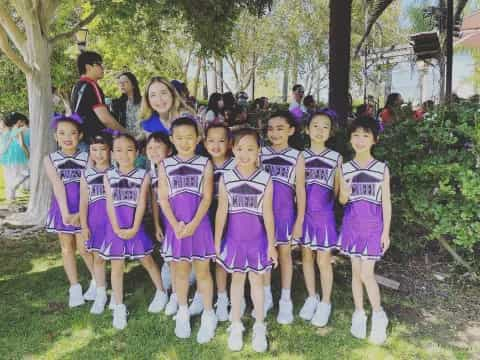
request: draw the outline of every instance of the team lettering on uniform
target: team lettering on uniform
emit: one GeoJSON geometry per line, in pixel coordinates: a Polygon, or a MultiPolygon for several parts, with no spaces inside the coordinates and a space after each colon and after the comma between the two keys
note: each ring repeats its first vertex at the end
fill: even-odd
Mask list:
{"type": "Polygon", "coordinates": [[[305,168],[306,178],[308,180],[316,180],[316,179],[324,182],[328,182],[329,179],[331,174],[332,170],[327,168],[321,168],[314,167],[310,168],[305,168]]]}
{"type": "Polygon", "coordinates": [[[264,164],[264,168],[271,176],[278,177],[288,178],[289,176],[290,166],[286,166],[270,164],[264,164]]]}
{"type": "Polygon", "coordinates": [[[80,178],[81,174],[81,169],[59,169],[60,176],[65,179],[67,179],[80,178]]]}
{"type": "Polygon", "coordinates": [[[186,188],[184,187],[193,188],[197,188],[199,185],[199,179],[198,175],[175,175],[177,176],[172,176],[171,180],[172,188],[175,189],[186,188]]]}

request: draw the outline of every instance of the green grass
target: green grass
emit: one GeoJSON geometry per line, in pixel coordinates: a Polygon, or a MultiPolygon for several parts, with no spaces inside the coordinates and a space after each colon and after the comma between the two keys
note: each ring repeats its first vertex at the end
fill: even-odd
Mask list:
{"type": "MultiPolygon", "coordinates": [[[[220,324],[213,342],[202,346],[196,344],[195,338],[199,325],[199,317],[193,318],[192,339],[179,341],[174,334],[174,321],[164,315],[147,314],[148,301],[153,297],[153,288],[144,270],[136,263],[129,263],[125,284],[125,302],[130,312],[128,326],[123,332],[115,331],[111,325],[112,318],[109,310],[100,316],[89,315],[89,305],[71,310],[66,307],[67,295],[67,284],[61,261],[59,247],[55,238],[41,233],[28,238],[16,239],[0,238],[0,324],[0,359],[38,358],[43,359],[193,359],[304,359],[469,359],[473,354],[466,348],[458,347],[449,333],[439,334],[445,326],[445,321],[431,322],[431,328],[426,328],[423,323],[400,316],[393,309],[408,309],[416,305],[393,292],[383,291],[385,304],[390,316],[389,338],[385,346],[379,347],[350,337],[349,328],[352,311],[352,301],[349,286],[349,268],[347,263],[338,265],[335,270],[334,307],[330,325],[323,329],[316,329],[297,317],[292,326],[277,325],[272,311],[267,319],[270,345],[269,353],[258,355],[250,347],[252,319],[247,316],[244,351],[232,354],[227,348],[227,324],[220,324]]],[[[295,273],[293,296],[297,314],[305,296],[304,286],[297,265],[295,273]]],[[[83,285],[88,282],[83,264],[80,268],[83,285]]],[[[278,288],[274,289],[274,297],[278,298],[278,288]]]]}

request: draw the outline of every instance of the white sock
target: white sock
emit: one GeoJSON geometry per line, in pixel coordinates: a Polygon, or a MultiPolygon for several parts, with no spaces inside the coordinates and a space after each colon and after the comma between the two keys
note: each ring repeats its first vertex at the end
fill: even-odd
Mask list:
{"type": "Polygon", "coordinates": [[[176,293],[172,293],[171,295],[171,299],[172,298],[176,301],[177,300],[176,293]]]}
{"type": "Polygon", "coordinates": [[[269,284],[268,286],[264,286],[264,291],[265,295],[266,295],[270,297],[272,297],[271,291],[271,287],[269,284]]]}
{"type": "Polygon", "coordinates": [[[186,305],[179,305],[179,310],[177,311],[182,312],[182,311],[184,312],[188,312],[188,306],[186,305]]]}
{"type": "Polygon", "coordinates": [[[91,279],[91,284],[94,286],[96,286],[96,282],[94,278],[91,279]]]}
{"type": "Polygon", "coordinates": [[[220,293],[219,291],[218,295],[218,299],[223,299],[228,300],[228,297],[226,292],[222,292],[220,293]]]}
{"type": "Polygon", "coordinates": [[[281,292],[281,300],[286,301],[291,301],[290,294],[290,289],[282,289],[281,292]]]}
{"type": "Polygon", "coordinates": [[[105,286],[101,287],[97,287],[96,289],[97,293],[97,297],[99,295],[105,295],[106,297],[106,290],[105,286]]]}

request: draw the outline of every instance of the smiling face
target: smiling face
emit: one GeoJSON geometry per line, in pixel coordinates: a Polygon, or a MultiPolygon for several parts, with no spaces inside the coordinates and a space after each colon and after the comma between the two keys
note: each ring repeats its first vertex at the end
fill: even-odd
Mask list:
{"type": "Polygon", "coordinates": [[[114,140],[113,145],[113,158],[118,164],[121,169],[129,169],[134,167],[135,160],[137,155],[136,147],[132,140],[125,137],[121,137],[114,140]]]}
{"type": "Polygon", "coordinates": [[[288,140],[291,135],[293,135],[295,128],[290,126],[290,125],[286,119],[282,117],[274,117],[268,120],[267,135],[269,140],[273,146],[282,147],[288,147],[288,140]]]}
{"type": "Polygon", "coordinates": [[[260,148],[255,137],[251,135],[245,135],[236,142],[233,147],[233,151],[235,158],[236,163],[239,167],[248,168],[256,167],[257,161],[259,157],[260,148]]]}
{"type": "Polygon", "coordinates": [[[78,144],[82,137],[81,133],[76,125],[69,121],[60,121],[57,125],[55,133],[55,139],[58,145],[64,153],[71,153],[76,151],[78,144]]]}
{"type": "Polygon", "coordinates": [[[90,147],[90,157],[97,167],[98,166],[107,166],[110,162],[110,149],[108,145],[98,143],[100,144],[91,144],[90,147]]]}
{"type": "Polygon", "coordinates": [[[226,129],[222,127],[214,128],[209,129],[204,144],[207,151],[213,159],[226,157],[228,149],[228,138],[226,129]]]}
{"type": "Polygon", "coordinates": [[[195,149],[199,141],[199,138],[196,131],[195,127],[190,125],[178,125],[180,126],[175,126],[172,130],[171,142],[173,143],[177,151],[179,156],[186,158],[192,157],[195,153],[195,149]]]}
{"type": "Polygon", "coordinates": [[[148,90],[148,98],[151,108],[160,114],[165,114],[169,112],[172,107],[174,99],[169,89],[166,85],[161,82],[156,82],[152,83],[148,90]]]}
{"type": "Polygon", "coordinates": [[[325,115],[316,115],[311,119],[307,132],[310,137],[311,143],[324,144],[329,138],[331,134],[332,127],[331,126],[331,121],[329,117],[325,115]]]}
{"type": "Polygon", "coordinates": [[[352,132],[350,137],[350,141],[353,148],[357,156],[358,155],[363,155],[370,154],[372,148],[376,141],[372,132],[366,129],[359,127],[352,132]]]}
{"type": "Polygon", "coordinates": [[[160,141],[156,141],[155,139],[152,139],[147,143],[146,148],[146,154],[149,160],[155,164],[157,164],[157,165],[169,155],[169,150],[168,146],[164,143],[160,141]]]}

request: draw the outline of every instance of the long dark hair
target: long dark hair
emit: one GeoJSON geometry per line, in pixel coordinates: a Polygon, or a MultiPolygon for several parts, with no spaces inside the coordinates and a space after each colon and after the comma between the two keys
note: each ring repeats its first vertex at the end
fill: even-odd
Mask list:
{"type": "Polygon", "coordinates": [[[218,106],[218,102],[223,99],[222,94],[216,92],[211,94],[208,102],[207,111],[210,110],[212,110],[215,114],[215,116],[218,116],[221,111],[218,106]]]}
{"type": "MultiPolygon", "coordinates": [[[[138,81],[134,74],[130,72],[124,72],[119,75],[118,75],[117,79],[118,79],[122,76],[126,76],[130,81],[132,85],[133,89],[133,100],[136,105],[140,104],[142,99],[138,81]]],[[[121,94],[123,95],[119,98],[125,101],[128,99],[126,94],[121,94]]]]}

